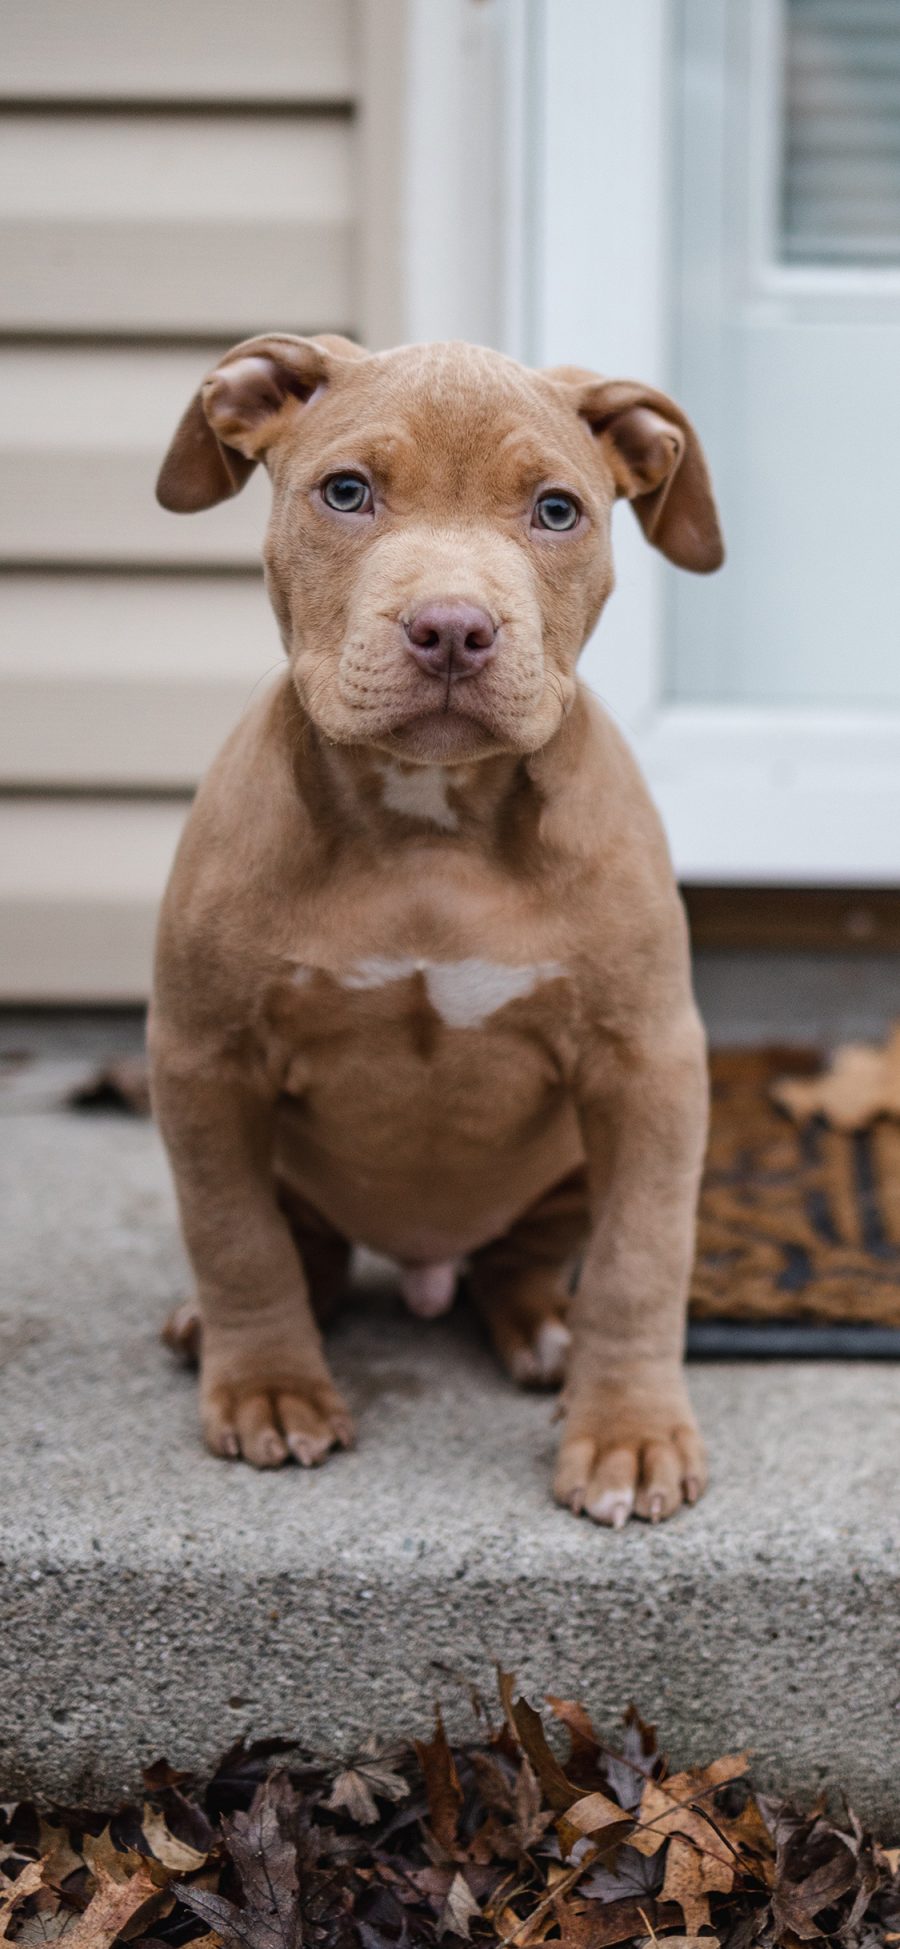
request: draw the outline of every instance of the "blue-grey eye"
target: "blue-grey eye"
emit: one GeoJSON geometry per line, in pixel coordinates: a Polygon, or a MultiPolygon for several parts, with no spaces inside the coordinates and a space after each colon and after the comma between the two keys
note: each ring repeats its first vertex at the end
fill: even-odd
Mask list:
{"type": "Polygon", "coordinates": [[[366,479],[358,474],[347,472],[336,474],[325,481],[321,489],[322,496],[327,505],[337,511],[351,513],[367,512],[372,507],[372,495],[370,486],[366,479]]]}
{"type": "Polygon", "coordinates": [[[541,496],[535,504],[532,524],[557,533],[565,532],[575,527],[579,519],[580,509],[578,504],[572,496],[558,491],[551,491],[541,496]]]}

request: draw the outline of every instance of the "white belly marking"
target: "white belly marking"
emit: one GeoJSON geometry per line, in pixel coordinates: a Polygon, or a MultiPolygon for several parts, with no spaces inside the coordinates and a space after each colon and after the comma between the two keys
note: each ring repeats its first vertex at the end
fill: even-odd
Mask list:
{"type": "Polygon", "coordinates": [[[544,984],[564,977],[566,970],[559,962],[551,961],[513,966],[473,957],[450,962],[429,962],[408,957],[373,957],[357,962],[336,978],[348,990],[374,989],[422,973],[429,1002],[447,1027],[477,1028],[509,1002],[525,997],[544,984]]]}

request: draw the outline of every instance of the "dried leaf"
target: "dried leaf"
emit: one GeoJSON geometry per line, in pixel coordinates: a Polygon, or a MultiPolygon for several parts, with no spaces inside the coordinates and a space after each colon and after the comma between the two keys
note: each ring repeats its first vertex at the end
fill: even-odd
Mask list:
{"type": "Polygon", "coordinates": [[[110,1949],[142,1907],[160,1894],[143,1863],[141,1868],[125,1880],[116,1879],[100,1866],[96,1869],[97,1888],[87,1908],[65,1935],[66,1949],[110,1949]]]}
{"type": "Polygon", "coordinates": [[[440,1937],[450,1933],[469,1941],[472,1920],[481,1916],[481,1909],[474,1897],[463,1874],[457,1871],[451,1882],[438,1923],[438,1933],[440,1937]]]}
{"type": "Polygon", "coordinates": [[[734,1864],[710,1853],[702,1853],[689,1841],[676,1834],[669,1841],[666,1857],[665,1874],[661,1895],[663,1901],[677,1903],[682,1912],[686,1929],[695,1933],[711,1924],[709,1895],[714,1892],[729,1893],[734,1881],[734,1864]]]}
{"type": "Polygon", "coordinates": [[[249,1812],[222,1822],[225,1843],[240,1876],[245,1905],[241,1909],[218,1893],[181,1883],[176,1891],[184,1904],[221,1934],[227,1949],[297,1949],[300,1942],[299,1899],[295,1843],[282,1831],[295,1807],[295,1797],[286,1773],[275,1772],[256,1793],[249,1812]]]}
{"type": "Polygon", "coordinates": [[[569,1763],[575,1767],[596,1762],[600,1749],[600,1744],[589,1716],[584,1707],[576,1701],[564,1699],[548,1693],[547,1702],[554,1715],[567,1729],[570,1742],[569,1763]]]}
{"type": "Polygon", "coordinates": [[[526,1755],[536,1774],[545,1798],[554,1809],[564,1813],[579,1797],[579,1788],[569,1781],[548,1744],[539,1714],[522,1698],[513,1701],[514,1680],[511,1674],[500,1672],[499,1677],[500,1696],[510,1729],[526,1755]]]}
{"type": "Polygon", "coordinates": [[[596,1839],[602,1832],[611,1850],[629,1838],[634,1826],[634,1819],[624,1813],[620,1805],[598,1791],[576,1800],[556,1825],[562,1853],[565,1857],[570,1856],[578,1840],[586,1836],[596,1839]]]}
{"type": "Polygon", "coordinates": [[[884,1048],[860,1043],[847,1043],[837,1050],[829,1069],[813,1079],[784,1077],[771,1084],[771,1097],[800,1125],[819,1115],[839,1131],[852,1132],[869,1127],[880,1115],[900,1119],[900,1024],[896,1024],[884,1048]]]}
{"type": "Polygon", "coordinates": [[[632,1942],[655,1918],[654,1904],[631,1900],[602,1904],[577,1900],[556,1903],[556,1911],[561,1930],[560,1949],[604,1949],[622,1942],[632,1942]]]}
{"type": "Polygon", "coordinates": [[[810,1821],[783,1825],[779,1841],[772,1901],[773,1918],[779,1931],[792,1933],[803,1941],[813,1939],[822,1933],[815,1920],[822,1910],[834,1904],[853,1887],[858,1875],[858,1844],[824,1818],[817,1817],[810,1821]]]}
{"type": "Polygon", "coordinates": [[[725,1755],[704,1769],[683,1772],[660,1782],[648,1780],[643,1791],[640,1804],[640,1821],[629,1843],[643,1853],[654,1854],[672,1834],[678,1834],[692,1841],[697,1848],[711,1853],[730,1864],[733,1859],[732,1851],[694,1803],[705,1809],[711,1807],[712,1795],[718,1787],[744,1774],[748,1765],[747,1754],[725,1755]]]}
{"type": "Polygon", "coordinates": [[[208,1857],[208,1851],[202,1852],[176,1836],[170,1831],[163,1813],[156,1809],[148,1802],[144,1806],[142,1820],[142,1831],[154,1858],[171,1871],[184,1874],[199,1870],[204,1866],[208,1857]]]}
{"type": "Polygon", "coordinates": [[[397,1803],[408,1797],[411,1789],[404,1777],[373,1757],[372,1760],[358,1759],[354,1765],[344,1769],[335,1777],[330,1795],[323,1803],[330,1811],[345,1811],[351,1819],[362,1825],[374,1824],[380,1817],[376,1796],[397,1803]]]}
{"type": "MultiPolygon", "coordinates": [[[[720,1938],[714,1934],[667,1934],[663,1939],[667,1949],[720,1949],[720,1938]]],[[[644,1937],[638,1949],[659,1949],[660,1937],[644,1937]]]]}
{"type": "Polygon", "coordinates": [[[635,1814],[640,1804],[645,1782],[659,1765],[659,1757],[655,1727],[645,1723],[632,1703],[625,1715],[625,1731],[620,1755],[603,1754],[603,1770],[606,1785],[624,1809],[635,1814]]]}
{"type": "Polygon", "coordinates": [[[438,1843],[447,1853],[456,1848],[459,1816],[463,1802],[463,1795],[456,1766],[447,1741],[440,1709],[435,1709],[435,1734],[430,1742],[416,1742],[415,1747],[425,1782],[431,1828],[438,1843]]]}
{"type": "Polygon", "coordinates": [[[8,1927],[15,1908],[22,1901],[37,1890],[41,1883],[42,1875],[41,1864],[37,1862],[28,1862],[15,1879],[10,1879],[4,1874],[0,1875],[0,1939],[7,1939],[8,1927]]]}
{"type": "Polygon", "coordinates": [[[626,1844],[616,1854],[614,1870],[602,1859],[578,1880],[579,1895],[593,1897],[600,1901],[609,1903],[635,1897],[641,1900],[645,1906],[662,1890],[663,1868],[660,1856],[646,1857],[626,1844]]]}

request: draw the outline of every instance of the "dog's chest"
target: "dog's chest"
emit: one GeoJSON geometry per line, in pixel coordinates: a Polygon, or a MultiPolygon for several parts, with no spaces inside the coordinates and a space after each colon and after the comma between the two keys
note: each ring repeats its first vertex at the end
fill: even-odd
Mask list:
{"type": "MultiPolygon", "coordinates": [[[[399,1018],[412,1012],[430,1014],[443,1028],[451,1030],[479,1030],[515,1002],[524,1002],[549,984],[566,981],[566,968],[556,960],[505,962],[474,954],[453,958],[377,954],[353,959],[326,974],[325,979],[345,998],[380,996],[389,1013],[399,1018]]],[[[292,973],[293,986],[303,989],[315,984],[322,971],[300,962],[292,973]]],[[[365,1012],[351,1006],[347,1014],[359,1017],[365,1012]]]]}

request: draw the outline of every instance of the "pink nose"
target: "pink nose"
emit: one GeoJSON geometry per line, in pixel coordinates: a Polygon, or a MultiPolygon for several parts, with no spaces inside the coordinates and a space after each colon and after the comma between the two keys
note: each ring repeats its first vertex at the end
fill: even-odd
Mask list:
{"type": "Polygon", "coordinates": [[[427,673],[452,681],[476,675],[496,652],[496,626],[485,609],[469,603],[447,600],[429,603],[403,624],[410,653],[427,673]]]}

